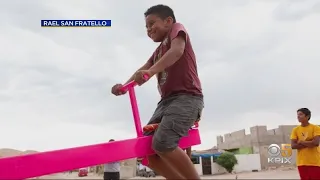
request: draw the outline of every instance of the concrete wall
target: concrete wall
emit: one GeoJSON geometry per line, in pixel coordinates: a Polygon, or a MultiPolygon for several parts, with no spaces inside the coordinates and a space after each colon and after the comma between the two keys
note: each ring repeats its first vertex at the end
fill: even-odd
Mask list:
{"type": "Polygon", "coordinates": [[[215,175],[227,173],[226,169],[222,167],[216,163],[212,163],[211,168],[211,170],[212,174],[216,174],[215,175]]]}
{"type": "Polygon", "coordinates": [[[235,155],[238,161],[238,164],[235,166],[234,170],[236,173],[249,171],[256,170],[260,171],[261,169],[260,154],[246,154],[248,155],[242,154],[238,154],[240,155],[235,155]]]}
{"type": "Polygon", "coordinates": [[[239,154],[253,154],[253,150],[252,147],[242,147],[244,148],[239,148],[239,154]]]}
{"type": "Polygon", "coordinates": [[[136,176],[136,168],[135,168],[131,166],[122,166],[120,170],[120,179],[123,179],[132,178],[136,176]]]}
{"type": "MultiPolygon", "coordinates": [[[[287,144],[291,143],[290,139],[291,131],[297,125],[281,125],[274,129],[267,129],[267,126],[256,126],[250,128],[250,134],[246,134],[244,129],[242,130],[230,133],[224,135],[224,137],[220,136],[217,137],[217,145],[219,149],[235,149],[245,147],[252,147],[253,153],[256,154],[260,154],[260,158],[262,169],[267,168],[271,166],[279,166],[279,164],[268,164],[267,160],[268,158],[268,154],[267,149],[269,145],[274,144],[287,144]]],[[[293,162],[295,159],[295,151],[292,159],[293,162]]]]}
{"type": "MultiPolygon", "coordinates": [[[[290,158],[291,164],[286,164],[272,163],[268,163],[268,158],[270,157],[268,151],[268,149],[269,145],[264,145],[259,147],[260,160],[262,169],[267,169],[272,167],[289,166],[296,166],[296,150],[293,150],[290,158]]],[[[281,145],[279,144],[278,144],[279,146],[281,145]]]]}
{"type": "Polygon", "coordinates": [[[199,175],[203,175],[202,161],[202,159],[203,158],[199,157],[199,164],[194,164],[194,166],[197,171],[199,175]]]}
{"type": "Polygon", "coordinates": [[[240,147],[239,149],[235,149],[229,150],[228,151],[233,153],[236,154],[253,154],[253,148],[251,147],[240,147]]]}
{"type": "Polygon", "coordinates": [[[223,136],[218,136],[217,139],[217,145],[219,149],[234,149],[242,147],[253,147],[253,153],[260,153],[254,151],[259,151],[259,146],[264,145],[287,143],[290,143],[290,136],[292,129],[297,125],[281,125],[277,128],[268,130],[266,126],[259,126],[251,127],[250,130],[250,134],[246,134],[244,129],[230,133],[226,134],[223,136]]]}
{"type": "Polygon", "coordinates": [[[137,159],[135,158],[131,159],[129,159],[122,162],[121,165],[120,174],[120,178],[123,179],[131,178],[136,176],[137,163],[137,159]]]}
{"type": "MultiPolygon", "coordinates": [[[[258,154],[238,154],[240,155],[235,155],[238,161],[238,163],[234,168],[234,172],[238,173],[241,172],[251,172],[252,170],[256,170],[260,171],[261,170],[260,155],[258,154]]],[[[212,163],[212,174],[220,174],[228,172],[222,167],[216,163],[212,163]]]]}

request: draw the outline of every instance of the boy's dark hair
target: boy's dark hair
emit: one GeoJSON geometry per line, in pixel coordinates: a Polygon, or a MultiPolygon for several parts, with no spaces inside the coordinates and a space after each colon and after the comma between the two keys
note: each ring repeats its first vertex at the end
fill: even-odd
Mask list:
{"type": "Polygon", "coordinates": [[[154,14],[159,16],[160,18],[165,19],[165,18],[172,17],[173,21],[173,23],[176,23],[176,21],[173,10],[170,7],[165,5],[160,4],[158,5],[157,5],[150,7],[144,14],[146,18],[148,15],[154,14]]]}
{"type": "Polygon", "coordinates": [[[109,142],[111,142],[116,141],[114,139],[110,139],[109,142]]]}
{"type": "Polygon", "coordinates": [[[311,111],[307,108],[301,108],[296,111],[298,112],[302,112],[306,117],[307,115],[308,119],[309,121],[311,117],[311,111]]]}

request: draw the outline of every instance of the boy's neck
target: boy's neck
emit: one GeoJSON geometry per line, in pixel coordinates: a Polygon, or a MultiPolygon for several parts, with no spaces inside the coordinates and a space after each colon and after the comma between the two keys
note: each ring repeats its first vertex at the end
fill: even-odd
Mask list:
{"type": "Polygon", "coordinates": [[[167,29],[169,29],[166,34],[163,40],[161,41],[163,42],[168,38],[172,30],[173,24],[172,24],[170,28],[167,29]]]}
{"type": "Polygon", "coordinates": [[[305,122],[300,124],[302,125],[300,126],[304,127],[308,126],[310,123],[309,122],[305,122]]]}

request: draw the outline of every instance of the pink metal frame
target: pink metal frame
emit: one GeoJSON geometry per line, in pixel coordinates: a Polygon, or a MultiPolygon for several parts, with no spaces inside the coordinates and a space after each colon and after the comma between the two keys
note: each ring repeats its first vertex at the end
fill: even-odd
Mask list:
{"type": "MultiPolygon", "coordinates": [[[[0,180],[4,179],[11,180],[31,178],[49,174],[61,172],[89,166],[133,158],[140,157],[145,157],[155,153],[151,148],[152,136],[143,136],[140,118],[134,88],[136,84],[135,82],[131,82],[123,86],[123,90],[129,92],[133,115],[135,123],[137,138],[130,139],[111,142],[93,145],[44,152],[33,154],[4,158],[0,158],[0,180]]],[[[189,132],[189,136],[185,137],[180,140],[179,145],[181,148],[185,148],[196,145],[201,143],[200,137],[198,129],[191,129],[189,132]]]]}

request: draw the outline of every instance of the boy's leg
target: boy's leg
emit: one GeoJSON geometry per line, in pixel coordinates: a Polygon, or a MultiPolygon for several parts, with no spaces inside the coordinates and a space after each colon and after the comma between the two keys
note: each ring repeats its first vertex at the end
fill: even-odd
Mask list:
{"type": "Polygon", "coordinates": [[[163,161],[169,163],[175,169],[186,179],[200,179],[200,178],[193,164],[190,159],[187,155],[182,149],[178,147],[178,142],[182,136],[187,136],[190,128],[199,117],[201,112],[203,108],[203,99],[200,97],[189,95],[179,95],[166,100],[169,105],[168,105],[164,113],[160,124],[157,130],[154,135],[152,144],[153,148],[157,153],[163,161]]]}
{"type": "Polygon", "coordinates": [[[162,159],[157,155],[152,155],[148,157],[149,164],[148,167],[153,170],[167,179],[185,179],[172,165],[162,159]]]}
{"type": "MultiPolygon", "coordinates": [[[[172,166],[176,171],[179,176],[181,176],[185,179],[191,179],[200,180],[200,177],[189,157],[187,155],[181,148],[177,147],[177,148],[170,152],[158,152],[158,154],[162,154],[160,156],[163,161],[167,163],[172,165],[172,166]]],[[[175,178],[168,178],[171,179],[177,179],[175,178]]]]}
{"type": "MultiPolygon", "coordinates": [[[[148,167],[167,179],[184,179],[184,177],[179,174],[171,165],[165,162],[157,155],[148,156],[148,158],[149,163],[148,167]]],[[[160,123],[165,109],[167,108],[163,102],[164,101],[160,101],[153,115],[148,123],[149,124],[153,124],[160,123]]],[[[144,133],[144,135],[152,135],[155,133],[153,132],[146,132],[148,133],[144,133]]]]}

